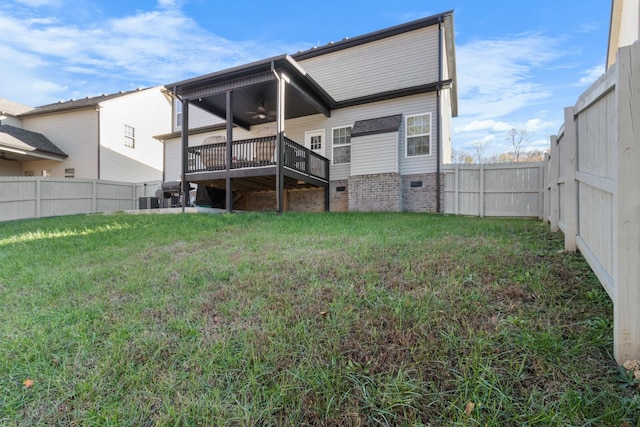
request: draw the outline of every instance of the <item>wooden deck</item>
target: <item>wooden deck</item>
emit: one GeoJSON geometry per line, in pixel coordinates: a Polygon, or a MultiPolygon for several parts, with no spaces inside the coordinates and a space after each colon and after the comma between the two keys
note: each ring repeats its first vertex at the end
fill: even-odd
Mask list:
{"type": "Polygon", "coordinates": [[[232,179],[232,189],[234,194],[267,191],[277,191],[280,176],[284,190],[297,189],[325,188],[328,193],[330,160],[285,137],[283,139],[283,151],[282,162],[278,165],[277,144],[277,136],[264,137],[233,141],[230,145],[231,153],[227,151],[227,142],[221,142],[191,147],[187,148],[187,158],[186,181],[197,184],[227,190],[227,179],[232,179]]]}

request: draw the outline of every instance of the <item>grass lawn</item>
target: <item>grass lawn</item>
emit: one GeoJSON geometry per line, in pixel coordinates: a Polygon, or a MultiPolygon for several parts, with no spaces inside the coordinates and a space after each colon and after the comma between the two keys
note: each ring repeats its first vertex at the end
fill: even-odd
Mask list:
{"type": "Polygon", "coordinates": [[[612,357],[612,303],[580,255],[562,253],[562,234],[553,234],[540,221],[474,218],[421,214],[292,213],[280,216],[269,214],[78,216],[0,223],[0,425],[122,426],[207,425],[269,426],[354,426],[377,425],[489,426],[528,425],[555,426],[640,426],[640,391],[637,381],[617,367],[612,357]]]}

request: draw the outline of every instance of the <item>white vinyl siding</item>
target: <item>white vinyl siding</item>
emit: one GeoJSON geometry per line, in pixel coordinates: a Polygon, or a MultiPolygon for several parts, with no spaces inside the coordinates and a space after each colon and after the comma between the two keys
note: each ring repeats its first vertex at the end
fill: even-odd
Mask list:
{"type": "MultiPolygon", "coordinates": [[[[75,168],[75,178],[98,179],[98,112],[93,109],[88,109],[57,114],[52,114],[23,118],[23,128],[31,131],[41,133],[69,156],[64,162],[45,160],[40,160],[24,163],[23,170],[36,171],[35,175],[41,175],[37,171],[51,170],[54,177],[64,177],[65,169],[75,168]]],[[[118,136],[122,142],[122,128],[118,127],[118,136]]]]}
{"type": "Polygon", "coordinates": [[[101,104],[100,117],[101,134],[100,139],[100,179],[134,182],[154,181],[162,179],[163,159],[163,144],[153,136],[169,132],[171,127],[171,105],[169,100],[157,89],[139,91],[125,96],[106,101],[101,104]],[[126,145],[127,139],[126,134],[123,141],[123,130],[128,127],[134,129],[134,149],[126,145]]]}
{"type": "Polygon", "coordinates": [[[359,175],[363,175],[399,172],[398,167],[399,163],[397,154],[398,152],[398,132],[386,133],[362,136],[353,138],[351,147],[353,159],[351,165],[351,174],[354,176],[359,175]]]}
{"type": "Polygon", "coordinates": [[[351,48],[299,61],[301,66],[337,101],[436,82],[438,78],[438,25],[428,27],[379,40],[351,48]]]}

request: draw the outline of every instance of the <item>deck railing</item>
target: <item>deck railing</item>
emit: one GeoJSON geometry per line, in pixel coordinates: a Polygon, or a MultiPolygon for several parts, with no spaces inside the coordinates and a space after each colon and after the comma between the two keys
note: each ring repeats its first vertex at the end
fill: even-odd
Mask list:
{"type": "MultiPolygon", "coordinates": [[[[278,164],[276,152],[277,140],[275,136],[264,137],[233,141],[231,145],[231,160],[230,169],[251,168],[278,164]]],[[[306,175],[326,181],[329,173],[329,160],[305,147],[285,137],[284,142],[284,167],[306,175]]],[[[218,143],[187,147],[188,158],[187,173],[227,170],[227,142],[218,143]]]]}

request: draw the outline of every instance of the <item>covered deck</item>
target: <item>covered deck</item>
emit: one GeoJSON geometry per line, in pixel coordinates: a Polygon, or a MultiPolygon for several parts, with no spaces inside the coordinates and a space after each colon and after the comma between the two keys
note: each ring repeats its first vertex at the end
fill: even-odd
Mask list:
{"type": "Polygon", "coordinates": [[[329,184],[329,160],[305,147],[285,137],[282,140],[280,152],[284,155],[279,163],[278,148],[278,137],[272,136],[232,141],[230,153],[225,142],[187,147],[187,160],[186,181],[219,189],[226,190],[227,178],[232,179],[232,189],[237,194],[260,191],[273,191],[281,180],[285,189],[325,188],[325,210],[329,210],[328,188],[329,184]],[[228,162],[229,154],[232,159],[228,162]]]}
{"type": "Polygon", "coordinates": [[[285,189],[323,188],[325,193],[325,210],[329,210],[329,160],[300,143],[285,137],[285,124],[287,120],[317,114],[329,117],[335,102],[290,56],[284,55],[169,85],[169,89],[182,103],[182,123],[181,130],[182,152],[182,178],[183,192],[187,193],[191,183],[225,190],[225,207],[228,212],[232,211],[235,197],[244,193],[267,191],[276,191],[276,210],[281,213],[285,208],[285,189]],[[194,146],[189,145],[189,105],[194,105],[226,121],[226,134],[220,138],[224,141],[194,146]],[[239,140],[234,138],[234,128],[241,128],[252,134],[252,126],[262,125],[271,122],[276,122],[274,135],[252,138],[239,140]]]}

